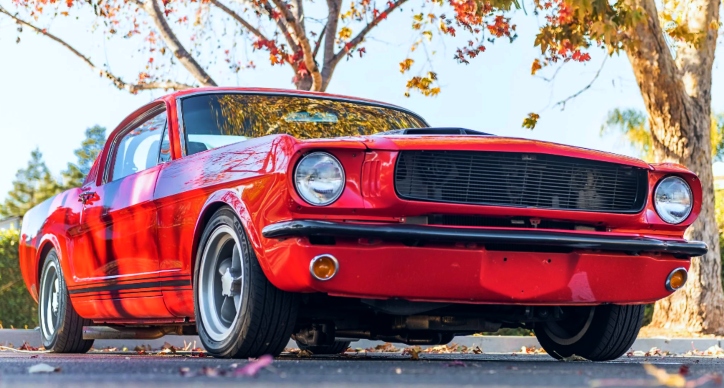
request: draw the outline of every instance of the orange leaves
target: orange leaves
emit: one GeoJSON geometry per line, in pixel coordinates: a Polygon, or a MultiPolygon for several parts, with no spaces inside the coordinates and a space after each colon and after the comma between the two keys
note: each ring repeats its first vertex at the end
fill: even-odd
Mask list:
{"type": "Polygon", "coordinates": [[[515,26],[512,26],[509,24],[510,18],[507,18],[502,15],[497,15],[494,19],[493,23],[489,24],[486,26],[490,33],[499,38],[504,36],[511,37],[511,29],[515,31],[515,26]]]}
{"type": "Polygon", "coordinates": [[[351,38],[352,34],[352,30],[350,28],[345,26],[346,27],[343,27],[339,30],[338,35],[341,40],[345,40],[345,41],[351,38]]]}
{"type": "Polygon", "coordinates": [[[530,113],[527,115],[529,116],[524,119],[522,126],[529,129],[534,129],[540,117],[539,114],[534,113],[530,113]]]}
{"type": "Polygon", "coordinates": [[[437,74],[433,72],[428,72],[424,77],[416,76],[408,80],[406,87],[407,87],[407,91],[405,92],[405,96],[408,97],[410,96],[410,91],[415,90],[420,93],[424,96],[437,96],[440,92],[440,88],[431,86],[437,79],[437,74]]]}
{"type": "Polygon", "coordinates": [[[531,67],[531,75],[535,75],[537,71],[541,69],[542,67],[541,63],[539,59],[535,59],[531,67]]]}
{"type": "Polygon", "coordinates": [[[414,64],[414,60],[410,58],[406,58],[406,59],[401,62],[400,61],[399,67],[400,65],[400,72],[403,73],[404,73],[410,70],[411,66],[414,64]]]}

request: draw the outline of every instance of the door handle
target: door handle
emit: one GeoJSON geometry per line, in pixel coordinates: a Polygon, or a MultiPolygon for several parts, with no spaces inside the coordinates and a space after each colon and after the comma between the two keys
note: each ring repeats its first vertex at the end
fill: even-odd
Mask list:
{"type": "Polygon", "coordinates": [[[97,195],[96,192],[90,191],[86,191],[79,194],[79,198],[78,201],[84,204],[95,201],[97,199],[97,195]]]}

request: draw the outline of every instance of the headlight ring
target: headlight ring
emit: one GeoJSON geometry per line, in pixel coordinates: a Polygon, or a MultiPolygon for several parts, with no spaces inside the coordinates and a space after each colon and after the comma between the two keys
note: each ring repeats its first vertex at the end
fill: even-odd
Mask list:
{"type": "Polygon", "coordinates": [[[294,181],[295,189],[302,199],[311,205],[318,206],[324,206],[332,204],[340,197],[344,190],[346,181],[344,169],[339,160],[329,153],[320,151],[316,151],[308,154],[301,158],[297,164],[294,171],[294,181]]]}
{"type": "Polygon", "coordinates": [[[671,224],[678,224],[686,220],[689,216],[693,208],[693,194],[691,189],[687,182],[681,177],[671,175],[659,181],[654,191],[654,206],[659,217],[665,222],[671,224]]]}

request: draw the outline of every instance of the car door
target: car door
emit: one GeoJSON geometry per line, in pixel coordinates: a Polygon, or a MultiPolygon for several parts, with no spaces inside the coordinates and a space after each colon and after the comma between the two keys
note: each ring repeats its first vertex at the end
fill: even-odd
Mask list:
{"type": "MultiPolygon", "coordinates": [[[[72,269],[76,287],[70,292],[76,295],[86,293],[96,299],[114,299],[127,295],[137,298],[160,296],[158,289],[159,263],[156,239],[157,225],[157,214],[153,199],[155,184],[163,161],[168,159],[161,150],[163,144],[168,144],[166,137],[167,118],[164,105],[157,105],[140,114],[133,124],[113,135],[108,141],[108,150],[98,180],[84,185],[81,189],[80,199],[83,205],[78,236],[74,239],[71,257],[72,269]]],[[[126,305],[106,314],[111,316],[130,317],[145,313],[149,316],[166,315],[165,308],[155,309],[151,300],[140,301],[148,312],[126,305]]]]}

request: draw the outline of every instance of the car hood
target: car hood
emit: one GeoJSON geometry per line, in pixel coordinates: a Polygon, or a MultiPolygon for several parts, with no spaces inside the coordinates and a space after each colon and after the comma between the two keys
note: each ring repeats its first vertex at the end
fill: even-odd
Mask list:
{"type": "Polygon", "coordinates": [[[584,148],[565,145],[556,143],[518,138],[494,136],[446,135],[376,135],[359,138],[369,150],[399,151],[404,150],[445,150],[468,151],[514,152],[556,155],[628,165],[642,168],[651,169],[650,165],[642,160],[622,155],[584,148]]]}

